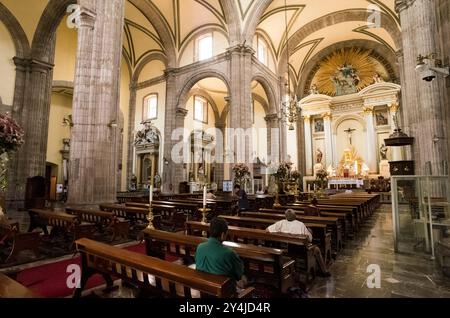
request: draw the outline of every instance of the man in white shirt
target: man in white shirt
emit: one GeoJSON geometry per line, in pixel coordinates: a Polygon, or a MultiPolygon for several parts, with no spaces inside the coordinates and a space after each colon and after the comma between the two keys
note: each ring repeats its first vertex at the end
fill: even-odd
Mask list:
{"type": "MultiPolygon", "coordinates": [[[[288,209],[285,213],[286,219],[279,221],[272,225],[267,228],[267,231],[271,233],[282,233],[296,235],[307,235],[309,242],[312,242],[312,234],[304,224],[296,219],[296,214],[292,209],[288,209]]],[[[316,245],[313,250],[317,261],[324,277],[328,277],[331,276],[327,268],[322,256],[320,249],[316,245]]]]}

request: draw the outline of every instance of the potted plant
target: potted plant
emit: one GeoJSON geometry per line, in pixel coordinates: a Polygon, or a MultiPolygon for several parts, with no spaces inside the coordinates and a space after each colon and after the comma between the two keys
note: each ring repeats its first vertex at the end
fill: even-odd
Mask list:
{"type": "Polygon", "coordinates": [[[0,114],[0,202],[2,202],[7,185],[7,165],[9,160],[10,154],[18,150],[20,146],[24,143],[24,132],[22,128],[17,124],[17,122],[10,117],[6,115],[0,114]]]}
{"type": "Polygon", "coordinates": [[[234,174],[234,185],[239,184],[240,186],[245,188],[247,184],[250,180],[251,175],[249,167],[243,163],[237,163],[232,169],[232,170],[234,174]]]}

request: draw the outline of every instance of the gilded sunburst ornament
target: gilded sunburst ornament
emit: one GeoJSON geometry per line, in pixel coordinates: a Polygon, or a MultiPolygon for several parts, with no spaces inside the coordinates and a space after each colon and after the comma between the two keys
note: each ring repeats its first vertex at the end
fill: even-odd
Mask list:
{"type": "Polygon", "coordinates": [[[387,76],[384,67],[370,55],[370,51],[359,48],[344,48],[336,51],[321,61],[319,65],[319,69],[315,76],[313,83],[317,86],[317,89],[320,93],[332,96],[337,96],[355,93],[374,83],[376,77],[386,78],[387,76]]]}

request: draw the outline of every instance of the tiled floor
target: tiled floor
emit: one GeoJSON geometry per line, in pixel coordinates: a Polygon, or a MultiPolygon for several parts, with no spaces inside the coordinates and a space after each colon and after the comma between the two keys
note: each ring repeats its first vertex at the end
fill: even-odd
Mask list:
{"type": "Polygon", "coordinates": [[[379,211],[367,221],[355,240],[348,241],[344,249],[330,269],[333,277],[327,278],[318,278],[308,295],[315,298],[332,297],[341,298],[364,297],[450,297],[450,278],[443,276],[437,265],[430,260],[430,256],[410,253],[394,254],[394,248],[391,205],[382,205],[379,211]],[[367,267],[372,264],[378,265],[381,271],[380,288],[368,288],[367,279],[372,274],[367,272],[367,267]]]}
{"type": "MultiPolygon", "coordinates": [[[[312,298],[323,298],[330,297],[343,298],[364,297],[450,297],[450,278],[443,276],[437,265],[430,259],[429,255],[410,253],[395,254],[394,249],[391,205],[382,205],[379,211],[367,220],[354,240],[347,241],[345,247],[333,264],[330,269],[333,277],[327,278],[316,278],[313,286],[308,292],[308,296],[312,298]],[[366,272],[370,264],[378,265],[381,272],[379,288],[368,288],[367,279],[371,273],[366,272]]],[[[120,288],[106,297],[123,298],[121,297],[133,297],[133,291],[127,288],[120,288]]],[[[12,216],[19,219],[25,227],[28,222],[26,214],[21,213],[12,216]]],[[[403,216],[408,219],[407,210],[403,216]]]]}

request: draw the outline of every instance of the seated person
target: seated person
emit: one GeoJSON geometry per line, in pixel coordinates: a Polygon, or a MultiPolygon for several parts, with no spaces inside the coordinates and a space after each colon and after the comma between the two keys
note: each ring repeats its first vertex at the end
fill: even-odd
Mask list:
{"type": "MultiPolygon", "coordinates": [[[[296,219],[296,214],[291,208],[285,211],[286,220],[281,220],[272,225],[267,228],[267,231],[271,233],[282,233],[296,235],[305,235],[308,237],[308,241],[312,243],[312,234],[304,224],[296,219]]],[[[323,276],[326,277],[332,276],[331,275],[328,270],[324,261],[319,247],[315,246],[313,252],[322,272],[323,276]]]]}
{"type": "Polygon", "coordinates": [[[312,200],[310,206],[309,204],[305,210],[305,215],[308,216],[320,216],[320,211],[318,207],[317,208],[318,202],[318,201],[316,197],[315,196],[312,200]]]}
{"type": "Polygon", "coordinates": [[[206,198],[209,200],[213,200],[217,198],[216,197],[214,194],[214,190],[209,190],[208,194],[207,192],[206,198]]]}
{"type": "Polygon", "coordinates": [[[210,236],[207,242],[201,243],[197,248],[195,257],[196,269],[203,272],[220,275],[224,275],[231,278],[238,287],[245,287],[241,285],[245,282],[245,277],[243,277],[244,270],[244,266],[242,261],[236,253],[232,249],[225,247],[222,243],[226,237],[228,229],[228,224],[223,218],[215,218],[211,220],[210,227],[210,236]]]}
{"type": "Polygon", "coordinates": [[[245,190],[241,189],[240,185],[236,184],[234,187],[234,194],[238,199],[238,207],[239,211],[248,210],[249,208],[249,202],[245,190]]]}

